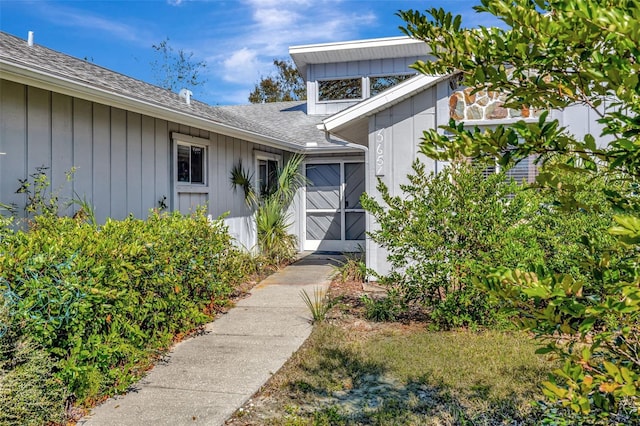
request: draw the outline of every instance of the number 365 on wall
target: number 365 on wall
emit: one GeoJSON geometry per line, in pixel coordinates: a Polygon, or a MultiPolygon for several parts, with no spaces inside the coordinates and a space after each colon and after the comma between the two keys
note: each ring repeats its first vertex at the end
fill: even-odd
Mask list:
{"type": "Polygon", "coordinates": [[[384,176],[385,165],[384,150],[384,129],[380,129],[375,132],[375,164],[376,176],[384,176]]]}

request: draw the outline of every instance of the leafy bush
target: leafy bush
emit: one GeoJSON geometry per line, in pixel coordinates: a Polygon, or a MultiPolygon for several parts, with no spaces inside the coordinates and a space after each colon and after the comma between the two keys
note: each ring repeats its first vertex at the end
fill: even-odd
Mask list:
{"type": "Polygon", "coordinates": [[[255,208],[255,215],[257,234],[257,244],[261,255],[270,265],[277,267],[283,264],[291,263],[295,259],[298,249],[296,236],[289,233],[291,215],[288,210],[298,189],[305,185],[307,179],[300,171],[305,156],[295,154],[283,166],[277,170],[276,185],[264,193],[258,194],[251,183],[252,177],[247,170],[243,169],[241,161],[232,169],[230,179],[234,189],[239,187],[243,190],[245,201],[250,207],[255,208]]]}
{"type": "Polygon", "coordinates": [[[382,321],[395,321],[399,316],[402,310],[402,303],[393,293],[382,297],[374,297],[367,295],[360,296],[365,309],[365,317],[369,320],[384,322],[382,321]]]}
{"type": "Polygon", "coordinates": [[[613,212],[606,204],[600,190],[606,187],[614,188],[611,183],[600,179],[588,179],[578,174],[570,176],[572,194],[584,208],[569,211],[557,208],[552,202],[556,194],[508,181],[502,173],[486,175],[481,168],[458,162],[436,175],[426,173],[423,164],[416,162],[408,184],[402,186],[403,195],[392,197],[384,184],[378,185],[385,207],[370,197],[364,197],[364,208],[373,214],[380,226],[370,237],[387,250],[392,272],[381,281],[396,290],[406,304],[416,303],[428,309],[431,319],[438,325],[444,327],[487,325],[494,323],[500,316],[485,290],[473,285],[473,277],[483,275],[487,270],[486,265],[500,265],[512,268],[527,268],[551,273],[568,272],[578,279],[592,280],[594,272],[585,267],[584,256],[598,256],[612,243],[612,238],[603,232],[611,223],[613,212]]]}
{"type": "Polygon", "coordinates": [[[455,163],[437,175],[428,174],[420,161],[413,164],[414,174],[409,176],[409,184],[401,186],[403,196],[391,196],[387,187],[382,182],[378,185],[385,207],[369,196],[363,196],[363,207],[375,217],[381,229],[371,233],[371,238],[387,250],[392,272],[382,280],[395,288],[406,303],[417,303],[429,309],[432,320],[443,327],[490,323],[493,319],[493,309],[486,295],[471,286],[471,277],[484,262],[500,258],[503,246],[501,237],[512,226],[523,219],[523,203],[522,190],[518,185],[506,182],[503,174],[484,176],[482,171],[465,163],[455,163]]]}
{"type": "Polygon", "coordinates": [[[332,275],[333,279],[339,279],[342,284],[348,281],[364,282],[368,274],[366,264],[364,261],[364,252],[356,252],[352,253],[344,253],[345,261],[338,261],[338,265],[332,266],[333,270],[333,274],[332,275]]]}
{"type": "Polygon", "coordinates": [[[243,279],[245,258],[234,247],[227,231],[221,220],[210,221],[201,210],[190,216],[152,213],[146,221],[130,217],[122,221],[109,220],[100,228],[77,220],[46,215],[35,218],[29,231],[4,234],[0,248],[0,289],[12,321],[20,326],[25,336],[36,345],[45,349],[57,364],[55,375],[81,403],[90,403],[106,394],[123,391],[146,369],[158,351],[166,348],[177,334],[184,333],[211,319],[218,307],[227,303],[235,283],[243,279]]]}
{"type": "MultiPolygon", "coordinates": [[[[608,233],[617,239],[610,252],[601,252],[591,246],[593,239],[586,239],[588,251],[554,273],[547,268],[496,268],[480,282],[496,296],[518,311],[524,328],[535,332],[548,346],[543,349],[559,357],[563,364],[544,385],[544,393],[551,401],[549,413],[551,417],[567,408],[575,413],[576,423],[640,424],[640,273],[640,223],[637,188],[640,177],[640,64],[639,60],[640,4],[636,1],[629,2],[572,0],[547,2],[483,0],[474,8],[504,22],[504,27],[474,30],[462,25],[461,16],[434,9],[427,11],[428,16],[412,11],[399,13],[406,22],[405,34],[427,42],[435,60],[413,64],[415,69],[430,76],[458,72],[460,85],[507,95],[503,107],[522,111],[563,110],[579,104],[598,116],[598,126],[590,128],[601,135],[584,134],[581,128],[562,128],[558,114],[542,113],[537,121],[525,121],[471,130],[462,123],[453,122],[443,129],[424,131],[420,150],[432,158],[446,160],[465,155],[469,157],[490,156],[503,167],[534,154],[549,166],[538,184],[558,189],[567,185],[565,170],[573,170],[591,178],[609,177],[629,183],[631,190],[604,188],[599,190],[619,212],[608,233]],[[561,159],[555,164],[548,160],[561,159]]],[[[581,207],[580,202],[567,190],[568,197],[557,196],[556,203],[568,209],[581,207]]],[[[581,233],[590,229],[593,224],[586,222],[581,226],[581,233]]],[[[603,237],[608,237],[603,229],[596,229],[603,237]]]]}

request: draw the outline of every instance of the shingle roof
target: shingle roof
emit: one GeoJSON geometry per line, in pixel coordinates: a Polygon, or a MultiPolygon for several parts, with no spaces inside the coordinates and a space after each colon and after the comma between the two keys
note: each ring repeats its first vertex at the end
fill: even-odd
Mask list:
{"type": "Polygon", "coordinates": [[[222,110],[231,114],[236,117],[240,117],[249,122],[258,123],[260,130],[272,137],[285,141],[312,147],[331,147],[342,146],[347,143],[332,135],[328,141],[325,136],[325,132],[317,128],[328,115],[306,115],[306,101],[293,101],[291,102],[282,102],[218,107],[222,110]]]}
{"type": "Polygon", "coordinates": [[[282,142],[283,146],[294,145],[304,149],[309,141],[316,142],[319,146],[340,148],[344,143],[336,139],[337,147],[324,138],[324,132],[315,127],[325,117],[308,117],[304,111],[305,103],[288,103],[252,105],[233,107],[216,107],[194,100],[189,105],[175,93],[88,62],[35,44],[29,47],[26,41],[8,33],[0,32],[0,70],[4,68],[3,64],[9,64],[44,75],[51,76],[62,82],[70,82],[74,85],[98,89],[111,94],[156,107],[166,109],[240,130],[265,136],[282,142]]]}

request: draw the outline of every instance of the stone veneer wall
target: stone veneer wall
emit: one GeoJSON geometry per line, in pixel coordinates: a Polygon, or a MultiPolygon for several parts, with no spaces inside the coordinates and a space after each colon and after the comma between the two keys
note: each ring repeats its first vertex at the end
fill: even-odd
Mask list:
{"type": "Polygon", "coordinates": [[[466,89],[454,92],[449,100],[450,112],[450,117],[456,120],[468,121],[473,120],[489,120],[514,119],[536,117],[539,115],[539,111],[531,109],[525,106],[518,110],[503,107],[507,95],[492,91],[482,90],[472,95],[473,88],[466,88],[466,89]]]}

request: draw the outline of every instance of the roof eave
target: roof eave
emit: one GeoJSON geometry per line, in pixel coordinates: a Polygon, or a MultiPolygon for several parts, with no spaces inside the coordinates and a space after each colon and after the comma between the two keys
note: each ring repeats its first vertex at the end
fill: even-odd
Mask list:
{"type": "Polygon", "coordinates": [[[415,55],[422,55],[429,52],[426,45],[423,41],[404,36],[392,37],[335,42],[304,45],[292,46],[289,47],[289,53],[297,68],[306,82],[307,78],[307,69],[309,64],[332,62],[339,62],[337,57],[332,60],[327,60],[325,55],[329,54],[332,56],[341,52],[352,50],[373,52],[378,49],[387,47],[415,45],[420,47],[420,51],[415,53],[415,55]],[[313,59],[320,54],[322,59],[319,58],[313,59]],[[311,56],[311,61],[307,58],[311,56]]]}
{"type": "Polygon", "coordinates": [[[23,84],[114,107],[190,126],[259,144],[295,152],[302,152],[305,147],[218,122],[202,117],[169,108],[165,106],[128,96],[111,92],[88,84],[38,70],[0,58],[0,78],[23,84]]]}

